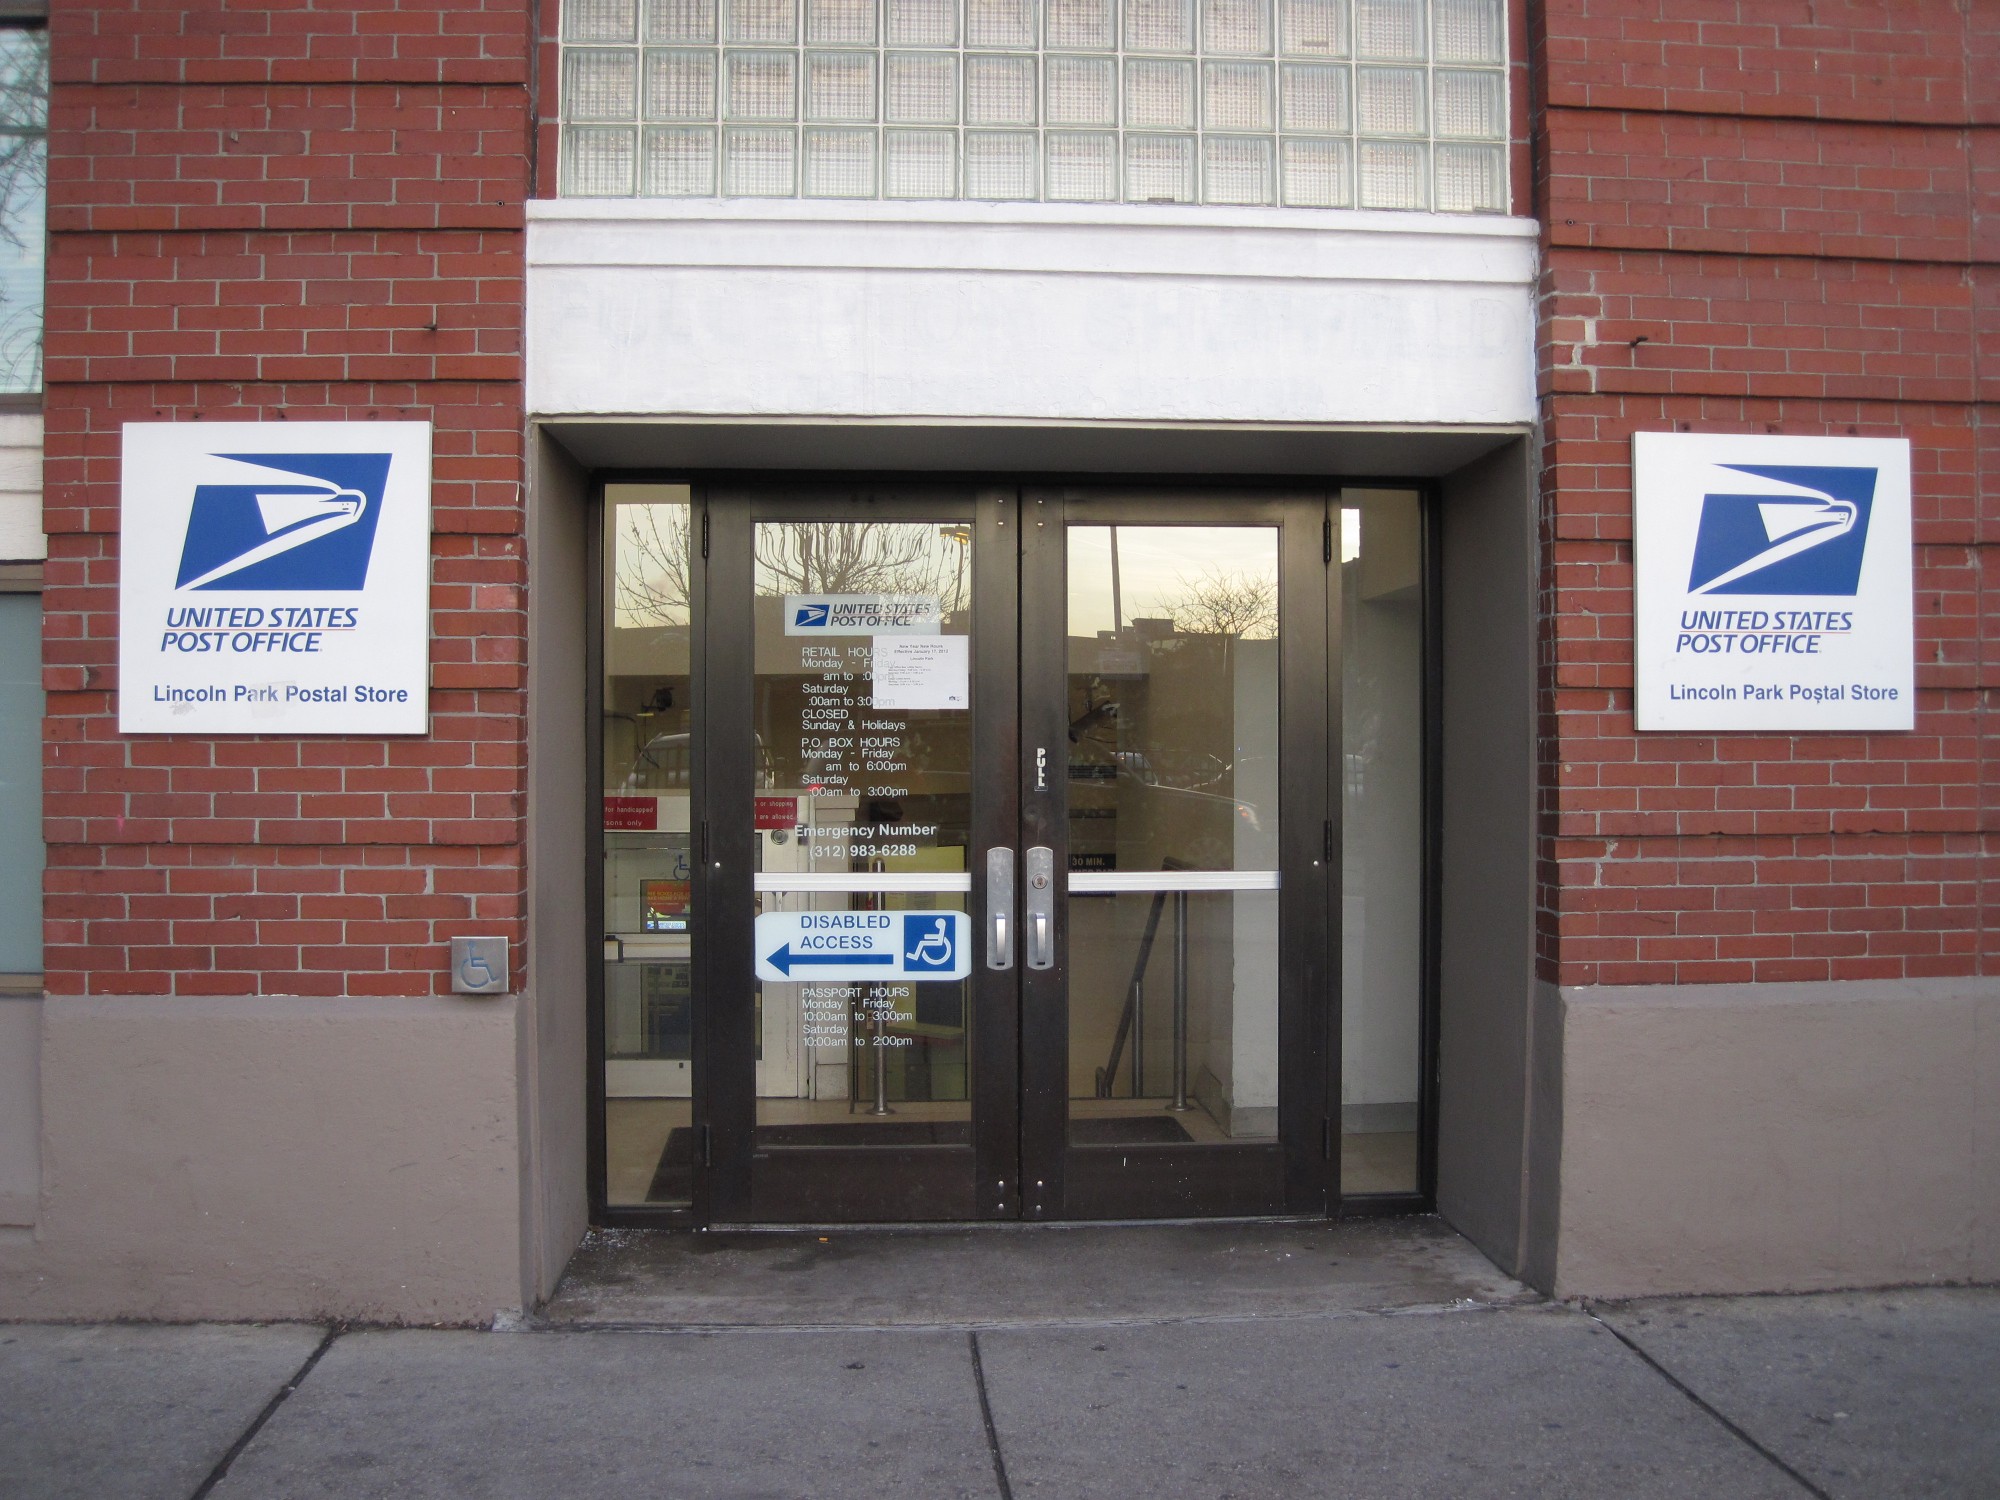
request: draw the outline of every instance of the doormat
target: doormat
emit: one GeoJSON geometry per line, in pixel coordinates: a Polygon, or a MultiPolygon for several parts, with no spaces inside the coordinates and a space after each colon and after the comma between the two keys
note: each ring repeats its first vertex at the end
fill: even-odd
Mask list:
{"type": "Polygon", "coordinates": [[[1116,1116],[1072,1118],[1069,1123],[1069,1143],[1075,1146],[1116,1146],[1188,1143],[1192,1138],[1179,1121],[1170,1114],[1160,1113],[1135,1116],[1116,1116]]]}
{"type": "MultiPolygon", "coordinates": [[[[963,1121],[884,1120],[863,1118],[848,1122],[789,1124],[757,1127],[755,1135],[756,1148],[837,1147],[959,1146],[970,1145],[970,1123],[963,1121]]],[[[1069,1122],[1069,1143],[1078,1146],[1120,1146],[1185,1143],[1193,1139],[1173,1115],[1163,1114],[1075,1118],[1069,1122]]],[[[686,1126],[670,1131],[647,1194],[647,1203],[686,1203],[692,1194],[694,1131],[686,1126]]]]}

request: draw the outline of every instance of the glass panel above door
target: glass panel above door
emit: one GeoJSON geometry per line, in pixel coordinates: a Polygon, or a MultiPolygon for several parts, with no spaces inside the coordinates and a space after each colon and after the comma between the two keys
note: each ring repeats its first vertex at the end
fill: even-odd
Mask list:
{"type": "Polygon", "coordinates": [[[693,874],[691,856],[690,490],[685,486],[611,484],[606,487],[603,598],[603,996],[606,1192],[610,1206],[686,1206],[691,1200],[694,1160],[691,1096],[693,874]]]}
{"type": "Polygon", "coordinates": [[[1278,1127],[1279,533],[1275,527],[1103,526],[1071,523],[1068,533],[1069,1113],[1072,1145],[1227,1143],[1273,1139],[1278,1127]]]}

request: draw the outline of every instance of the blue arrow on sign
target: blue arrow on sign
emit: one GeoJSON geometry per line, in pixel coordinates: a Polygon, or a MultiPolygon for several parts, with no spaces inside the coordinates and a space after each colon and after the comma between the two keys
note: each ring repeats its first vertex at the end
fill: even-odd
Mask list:
{"type": "Polygon", "coordinates": [[[821,954],[793,953],[788,942],[767,958],[766,962],[783,974],[789,975],[791,968],[796,965],[831,965],[854,966],[870,965],[893,966],[896,962],[896,953],[860,953],[848,952],[821,954]]]}

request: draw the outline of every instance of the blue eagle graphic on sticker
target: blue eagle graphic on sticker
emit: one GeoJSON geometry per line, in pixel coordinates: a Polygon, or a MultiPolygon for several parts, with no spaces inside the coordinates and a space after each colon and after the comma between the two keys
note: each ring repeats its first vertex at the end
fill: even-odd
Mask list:
{"type": "Polygon", "coordinates": [[[184,590],[357,592],[364,589],[392,457],[389,453],[351,454],[220,454],[212,456],[263,471],[264,478],[246,474],[242,483],[197,485],[174,587],[184,590]]]}

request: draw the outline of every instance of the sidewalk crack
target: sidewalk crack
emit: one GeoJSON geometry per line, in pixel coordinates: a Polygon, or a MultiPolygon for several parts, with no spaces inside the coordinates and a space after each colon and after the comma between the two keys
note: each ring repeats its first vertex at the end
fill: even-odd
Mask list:
{"type": "Polygon", "coordinates": [[[1691,1402],[1738,1439],[1791,1479],[1816,1500],[1834,1500],[1831,1495],[1694,1390],[1631,1337],[1598,1314],[1595,1308],[1585,1302],[1583,1311],[1691,1402]]]}
{"type": "Polygon", "coordinates": [[[226,1476],[233,1464],[285,1402],[302,1384],[325,1353],[346,1330],[346,1323],[337,1322],[328,1327],[320,1342],[286,1383],[278,1390],[220,1459],[192,1494],[189,1500],[205,1500],[226,1476]]]}
{"type": "Polygon", "coordinates": [[[970,1355],[987,1445],[993,1467],[1000,1500],[1013,1500],[1011,1488],[990,1403],[977,1330],[969,1330],[968,1337],[970,1355]]]}

